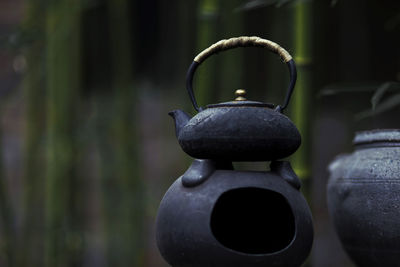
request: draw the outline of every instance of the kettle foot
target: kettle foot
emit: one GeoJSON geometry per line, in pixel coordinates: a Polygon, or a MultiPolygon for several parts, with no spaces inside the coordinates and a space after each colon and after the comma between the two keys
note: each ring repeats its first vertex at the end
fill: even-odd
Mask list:
{"type": "Polygon", "coordinates": [[[206,159],[195,159],[191,165],[187,171],[186,171],[182,177],[182,182],[183,186],[188,187],[193,187],[198,185],[202,183],[208,179],[213,173],[216,169],[233,170],[233,166],[231,162],[222,162],[206,159]]]}
{"type": "Polygon", "coordinates": [[[298,190],[300,189],[301,185],[301,183],[298,177],[293,170],[289,161],[272,161],[270,165],[270,167],[271,171],[275,172],[279,175],[287,182],[291,185],[298,190]]]}

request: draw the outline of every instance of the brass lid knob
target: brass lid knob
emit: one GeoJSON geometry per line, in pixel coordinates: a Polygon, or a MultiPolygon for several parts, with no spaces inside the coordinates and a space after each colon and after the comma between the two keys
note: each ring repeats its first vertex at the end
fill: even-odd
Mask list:
{"type": "Polygon", "coordinates": [[[235,91],[235,97],[236,95],[235,101],[243,101],[248,100],[245,97],[247,92],[245,92],[247,91],[243,89],[239,89],[235,91]]]}

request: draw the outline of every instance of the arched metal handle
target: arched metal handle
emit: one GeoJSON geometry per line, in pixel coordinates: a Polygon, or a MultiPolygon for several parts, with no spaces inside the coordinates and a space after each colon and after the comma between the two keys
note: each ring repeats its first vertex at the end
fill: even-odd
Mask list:
{"type": "Polygon", "coordinates": [[[297,73],[296,68],[294,61],[289,53],[283,48],[277,44],[271,41],[254,36],[249,37],[245,36],[240,37],[232,38],[222,40],[212,45],[208,48],[204,50],[194,58],[194,60],[190,66],[187,73],[186,82],[186,87],[190,97],[192,103],[194,107],[197,111],[203,110],[198,105],[193,92],[193,80],[194,74],[198,66],[205,60],[210,56],[219,52],[230,49],[240,47],[251,47],[251,46],[268,48],[271,51],[279,55],[282,59],[288,66],[290,75],[290,81],[287,93],[284,102],[282,106],[278,105],[276,109],[281,112],[287,107],[295,85],[297,77],[297,73]]]}

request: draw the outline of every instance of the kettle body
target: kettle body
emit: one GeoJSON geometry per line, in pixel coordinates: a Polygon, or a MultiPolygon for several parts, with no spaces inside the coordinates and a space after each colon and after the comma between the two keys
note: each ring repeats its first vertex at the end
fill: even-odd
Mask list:
{"type": "Polygon", "coordinates": [[[297,129],[287,116],[265,105],[255,105],[253,101],[239,101],[215,105],[208,107],[193,117],[181,128],[177,134],[179,143],[184,151],[194,158],[203,159],[211,159],[237,161],[270,161],[284,158],[294,153],[299,147],[301,142],[301,138],[297,129]]]}

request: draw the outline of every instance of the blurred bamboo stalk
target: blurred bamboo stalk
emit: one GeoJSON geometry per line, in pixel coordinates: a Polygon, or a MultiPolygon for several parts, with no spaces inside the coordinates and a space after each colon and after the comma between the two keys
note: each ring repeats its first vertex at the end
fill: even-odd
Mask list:
{"type": "Polygon", "coordinates": [[[293,156],[291,161],[295,171],[305,184],[303,189],[307,192],[309,189],[307,185],[311,176],[310,147],[310,136],[311,111],[310,102],[312,95],[312,73],[310,67],[312,63],[312,3],[302,1],[297,3],[294,9],[294,59],[296,63],[298,71],[298,78],[291,105],[291,112],[290,116],[301,133],[302,139],[302,144],[300,148],[293,156]]]}
{"type": "MultiPolygon", "coordinates": [[[[225,101],[230,101],[234,99],[234,93],[236,89],[249,89],[247,88],[242,88],[244,67],[244,60],[243,56],[246,51],[240,48],[233,51],[225,53],[224,54],[217,63],[218,73],[218,86],[213,90],[218,90],[218,95],[225,101]]],[[[222,19],[221,20],[221,31],[223,35],[220,39],[240,36],[243,29],[243,12],[234,12],[234,10],[243,2],[239,0],[223,0],[221,4],[224,8],[221,12],[222,19]]]]}
{"type": "MultiPolygon", "coordinates": [[[[197,30],[198,34],[197,39],[197,54],[217,41],[218,18],[220,10],[219,9],[220,1],[216,0],[200,0],[198,3],[198,21],[197,30]]],[[[215,103],[216,99],[215,98],[218,94],[216,88],[217,82],[219,78],[217,74],[218,67],[215,59],[211,58],[203,66],[198,69],[194,83],[195,93],[199,106],[205,106],[211,102],[215,103]]]]}
{"type": "Polygon", "coordinates": [[[110,121],[109,133],[113,139],[113,152],[114,157],[111,175],[107,175],[103,183],[104,189],[106,224],[106,234],[109,266],[144,266],[144,252],[147,245],[143,243],[145,239],[144,218],[144,184],[141,178],[138,166],[139,160],[137,155],[138,147],[138,131],[136,113],[137,92],[134,88],[132,76],[133,72],[132,48],[133,48],[130,14],[130,1],[126,0],[108,1],[111,56],[112,63],[111,72],[113,99],[113,117],[110,121]]]}
{"type": "MultiPolygon", "coordinates": [[[[177,20],[179,28],[177,33],[178,41],[180,45],[179,49],[176,51],[177,55],[175,59],[177,63],[176,66],[179,74],[178,78],[180,82],[184,81],[185,77],[184,76],[190,64],[194,57],[196,52],[198,52],[196,45],[196,41],[197,31],[195,30],[198,23],[198,20],[196,16],[198,12],[198,1],[193,1],[179,0],[177,4],[178,6],[178,13],[177,20]]],[[[187,98],[185,93],[185,99],[187,98]]],[[[189,104],[189,101],[186,102],[189,104]]]]}
{"type": "Polygon", "coordinates": [[[79,161],[77,154],[76,137],[75,133],[78,108],[77,94],[80,87],[80,17],[81,9],[79,0],[59,0],[47,3],[46,22],[46,38],[47,46],[46,63],[47,87],[47,130],[48,134],[47,153],[46,200],[45,266],[75,266],[79,265],[82,241],[77,230],[78,218],[75,217],[76,199],[74,188],[79,187],[75,184],[77,178],[76,165],[79,161]]]}
{"type": "MultiPolygon", "coordinates": [[[[16,233],[13,210],[11,204],[9,194],[7,187],[6,178],[4,171],[4,165],[3,153],[1,153],[0,160],[0,216],[2,227],[2,236],[1,249],[4,254],[5,258],[5,262],[9,266],[15,266],[16,254],[16,233]]],[[[0,127],[0,140],[2,140],[2,127],[0,127]]],[[[0,144],[0,151],[2,151],[2,147],[0,144]]],[[[4,103],[0,103],[1,106],[4,103]]]]}
{"type": "MultiPolygon", "coordinates": [[[[304,2],[302,1],[297,3],[294,9],[294,52],[293,56],[298,70],[298,78],[293,96],[290,116],[302,135],[302,143],[299,150],[291,157],[291,162],[295,172],[302,181],[302,191],[307,200],[310,201],[311,193],[310,194],[311,186],[311,150],[310,148],[311,144],[310,139],[311,113],[312,110],[310,105],[312,96],[312,73],[310,67],[312,63],[312,42],[313,38],[312,31],[312,2],[304,2]]],[[[311,266],[310,256],[309,259],[302,265],[307,266],[311,266]]]]}
{"type": "Polygon", "coordinates": [[[23,215],[22,232],[18,248],[17,266],[44,266],[44,241],[41,235],[44,231],[44,188],[45,184],[43,171],[45,166],[43,161],[44,153],[43,139],[45,132],[45,107],[42,100],[45,99],[45,83],[44,70],[45,64],[44,60],[45,48],[45,16],[42,15],[45,8],[41,2],[30,0],[27,4],[27,17],[24,26],[28,31],[37,33],[35,38],[25,52],[28,65],[23,84],[26,103],[26,128],[24,140],[23,177],[24,192],[23,201],[23,215]]]}

